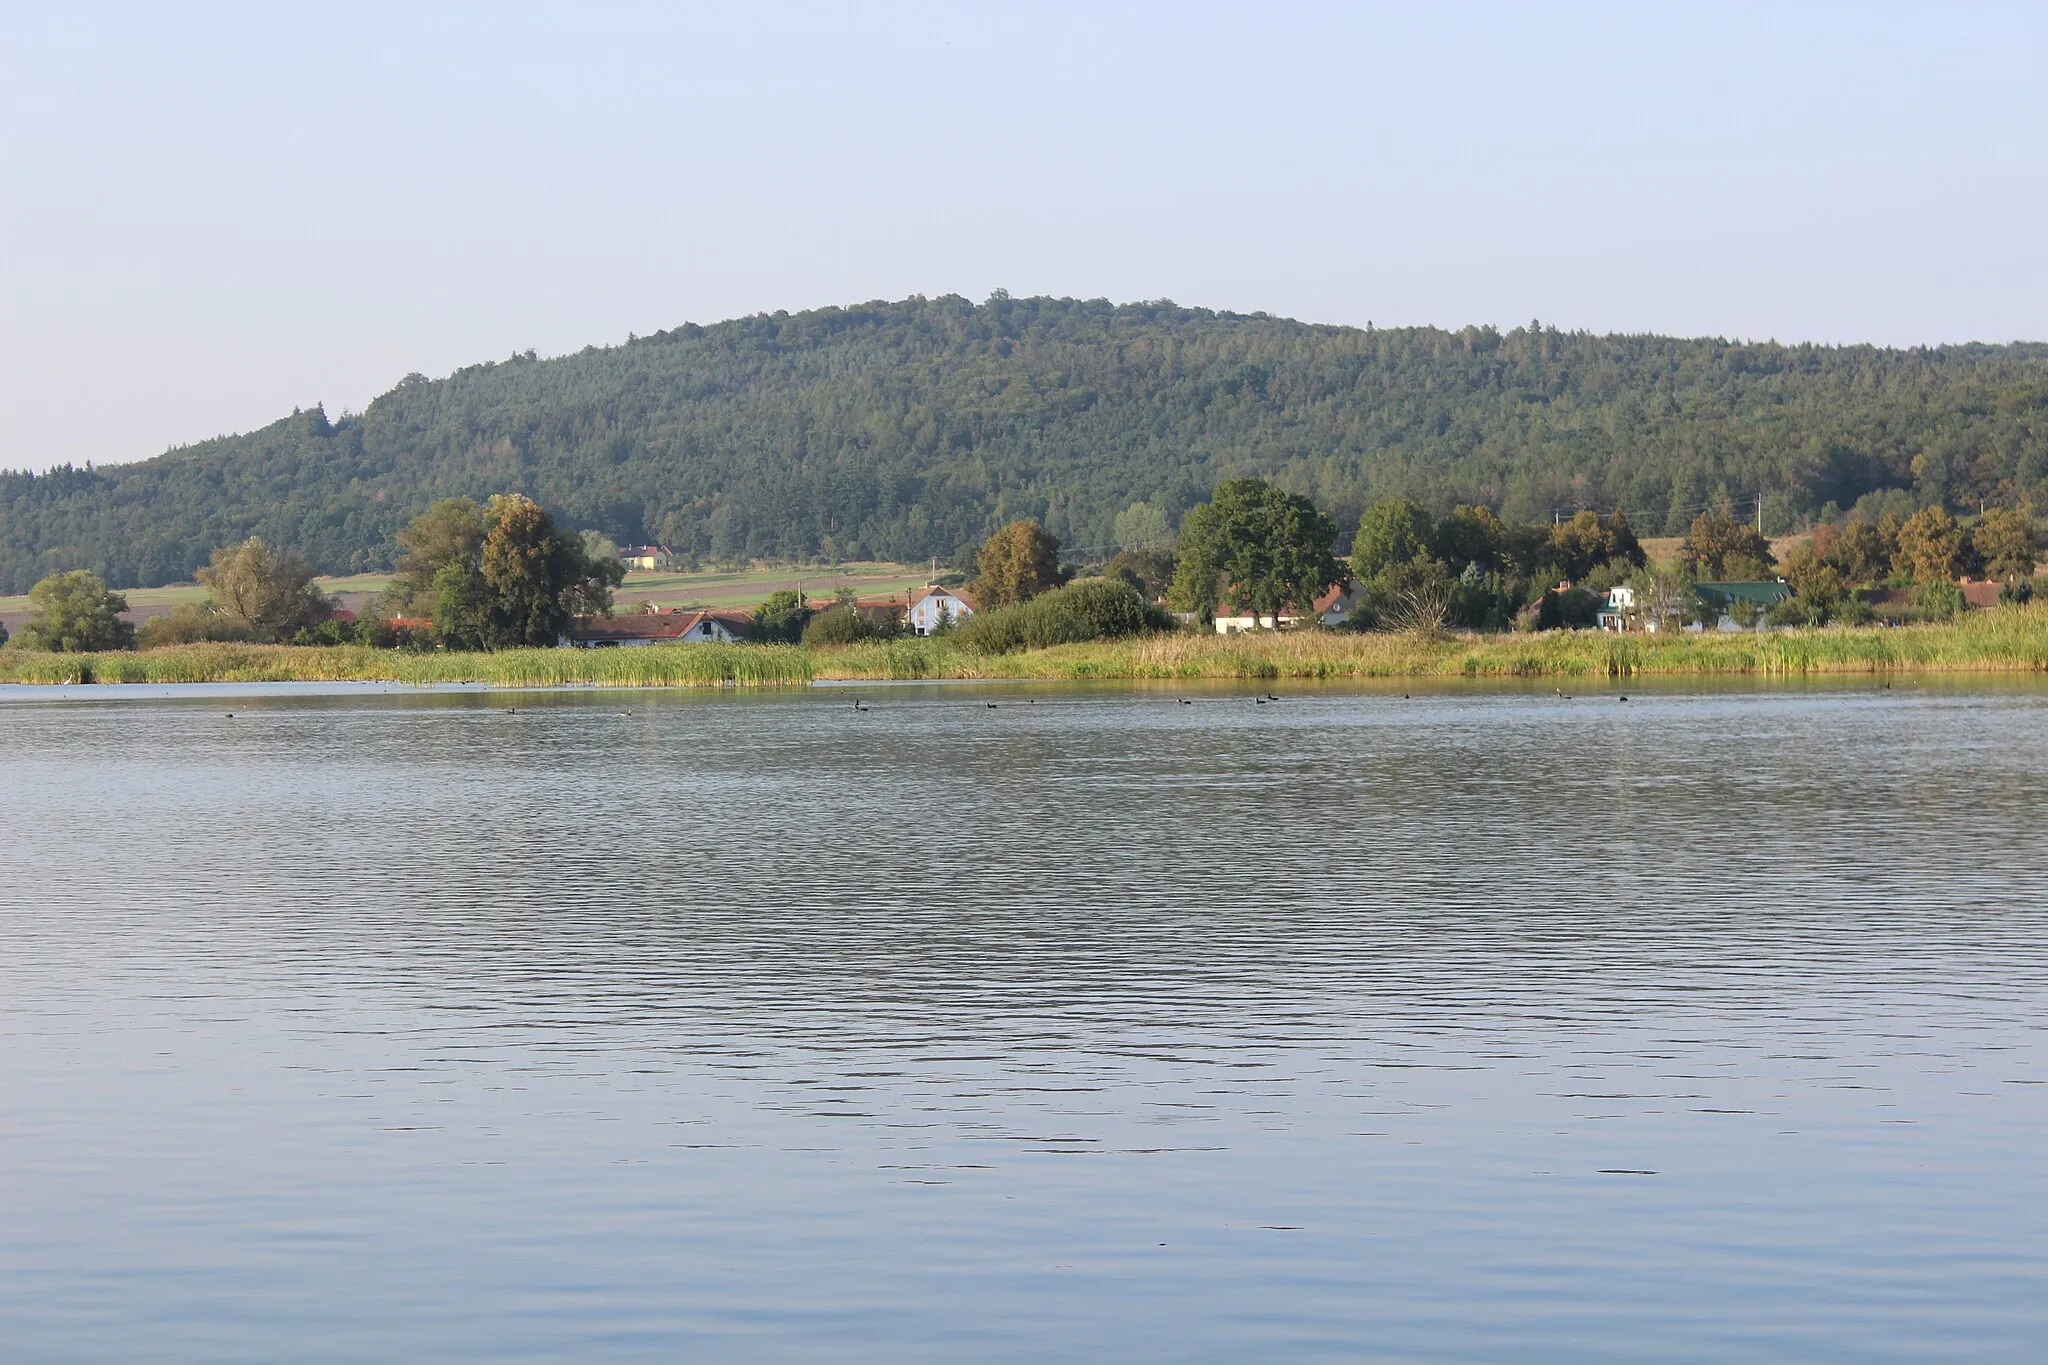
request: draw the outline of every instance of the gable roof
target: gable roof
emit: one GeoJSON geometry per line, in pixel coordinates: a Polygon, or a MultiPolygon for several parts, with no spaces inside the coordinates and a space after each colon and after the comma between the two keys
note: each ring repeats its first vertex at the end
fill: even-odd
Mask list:
{"type": "Polygon", "coordinates": [[[971,595],[960,589],[928,585],[910,591],[907,603],[913,608],[920,603],[932,597],[948,597],[966,606],[970,611],[979,610],[978,605],[971,595]]]}
{"type": "Polygon", "coordinates": [[[751,623],[751,617],[744,613],[703,610],[677,610],[611,617],[577,617],[572,620],[568,633],[572,640],[588,642],[636,640],[677,641],[684,639],[706,621],[714,622],[732,635],[744,636],[751,623]]]}
{"type": "Polygon", "coordinates": [[[1700,582],[1695,585],[1697,593],[1704,599],[1710,598],[1725,604],[1740,600],[1766,606],[1788,599],[1792,596],[1792,590],[1784,581],[1767,581],[1721,582],[1700,582]]]}

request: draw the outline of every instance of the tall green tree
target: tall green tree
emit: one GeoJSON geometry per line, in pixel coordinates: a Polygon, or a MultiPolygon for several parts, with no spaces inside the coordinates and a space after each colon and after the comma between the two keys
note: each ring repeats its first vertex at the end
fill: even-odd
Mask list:
{"type": "MultiPolygon", "coordinates": [[[[1500,570],[1510,545],[1510,531],[1491,507],[1460,504],[1437,524],[1433,531],[1432,548],[1437,558],[1460,572],[1475,563],[1483,574],[1500,570]]],[[[1354,557],[1358,545],[1354,540],[1354,557]]]]}
{"type": "Polygon", "coordinates": [[[315,586],[313,568],[301,555],[272,548],[260,538],[254,537],[234,545],[215,549],[209,566],[198,571],[198,580],[209,589],[210,606],[235,632],[257,641],[277,641],[331,618],[336,604],[315,586]]]}
{"type": "Polygon", "coordinates": [[[753,613],[753,633],[756,640],[774,643],[795,643],[802,638],[805,628],[816,612],[799,590],[779,590],[770,594],[766,601],[753,613]]]}
{"type": "Polygon", "coordinates": [[[92,652],[132,648],[135,638],[135,627],[121,617],[129,606],[123,594],[108,592],[100,577],[84,569],[45,576],[30,589],[29,598],[33,613],[23,630],[23,643],[31,647],[56,652],[92,652]]]}
{"type": "Polygon", "coordinates": [[[1351,559],[1352,572],[1362,581],[1377,579],[1394,566],[1406,565],[1428,554],[1432,529],[1427,511],[1403,497],[1377,501],[1364,512],[1353,540],[1351,559]]]}
{"type": "Polygon", "coordinates": [[[1306,608],[1321,592],[1342,580],[1343,568],[1331,550],[1337,529],[1306,497],[1287,493],[1257,478],[1238,478],[1219,483],[1210,502],[1192,508],[1182,522],[1172,600],[1178,609],[1213,614],[1220,599],[1229,602],[1237,611],[1275,619],[1290,604],[1306,608]]]}
{"type": "Polygon", "coordinates": [[[416,615],[431,608],[441,571],[450,563],[477,566],[488,527],[483,508],[467,496],[439,500],[411,520],[396,536],[399,553],[396,570],[385,594],[385,605],[396,615],[416,615]]]}
{"type": "Polygon", "coordinates": [[[486,509],[487,532],[478,558],[481,575],[490,592],[491,645],[497,647],[554,645],[565,631],[572,615],[608,612],[613,590],[623,578],[623,567],[616,558],[594,562],[585,554],[580,537],[559,533],[551,515],[532,500],[516,494],[494,495],[486,509]]]}

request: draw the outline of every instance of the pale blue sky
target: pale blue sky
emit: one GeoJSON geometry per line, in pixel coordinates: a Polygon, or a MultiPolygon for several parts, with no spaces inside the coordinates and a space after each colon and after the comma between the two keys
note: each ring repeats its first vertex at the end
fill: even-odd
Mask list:
{"type": "Polygon", "coordinates": [[[431,374],[531,347],[552,354],[688,321],[910,294],[1010,292],[1148,298],[1357,324],[1550,322],[1568,328],[1897,343],[2048,337],[2048,5],[1055,5],[102,6],[0,3],[1,468],[140,458],[324,400],[331,414],[361,406],[410,370],[431,374]]]}

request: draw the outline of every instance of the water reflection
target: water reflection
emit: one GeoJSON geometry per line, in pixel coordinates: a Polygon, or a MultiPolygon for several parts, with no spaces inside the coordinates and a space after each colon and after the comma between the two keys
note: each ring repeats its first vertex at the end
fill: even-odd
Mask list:
{"type": "Polygon", "coordinates": [[[138,704],[122,697],[0,707],[6,767],[5,1006],[9,1308],[30,1359],[105,1358],[149,1341],[185,1358],[600,1357],[1567,1357],[2023,1354],[2047,1324],[2038,1168],[2048,875],[2038,813],[2048,792],[2048,696],[2017,686],[1993,691],[1650,689],[1561,699],[1547,691],[1235,692],[902,688],[770,698],[676,694],[241,695],[138,704]]]}

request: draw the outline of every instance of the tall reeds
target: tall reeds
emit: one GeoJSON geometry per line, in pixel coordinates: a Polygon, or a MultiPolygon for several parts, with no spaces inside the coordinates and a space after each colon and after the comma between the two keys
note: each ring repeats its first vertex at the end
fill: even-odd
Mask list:
{"type": "Polygon", "coordinates": [[[523,649],[486,653],[417,653],[352,646],[310,647],[209,644],[168,647],[149,651],[91,654],[45,654],[11,649],[0,651],[0,680],[41,683],[76,681],[144,683],[311,681],[385,681],[409,684],[472,683],[509,687],[584,685],[614,687],[805,686],[813,677],[809,655],[793,646],[738,646],[709,643],[608,649],[523,649]]]}
{"type": "Polygon", "coordinates": [[[473,654],[387,652],[361,647],[303,647],[203,644],[127,653],[55,654],[0,648],[0,682],[138,682],[387,681],[412,684],[479,683],[496,686],[783,687],[827,679],[1323,679],[1419,677],[1609,677],[1755,674],[1769,676],[1927,672],[2048,672],[2048,604],[1971,611],[1948,624],[1700,634],[1610,635],[1586,631],[1498,635],[1362,635],[1316,632],[1222,636],[1192,632],[1149,635],[1001,654],[975,654],[950,638],[897,640],[828,647],[699,644],[592,650],[532,649],[473,654]]]}

